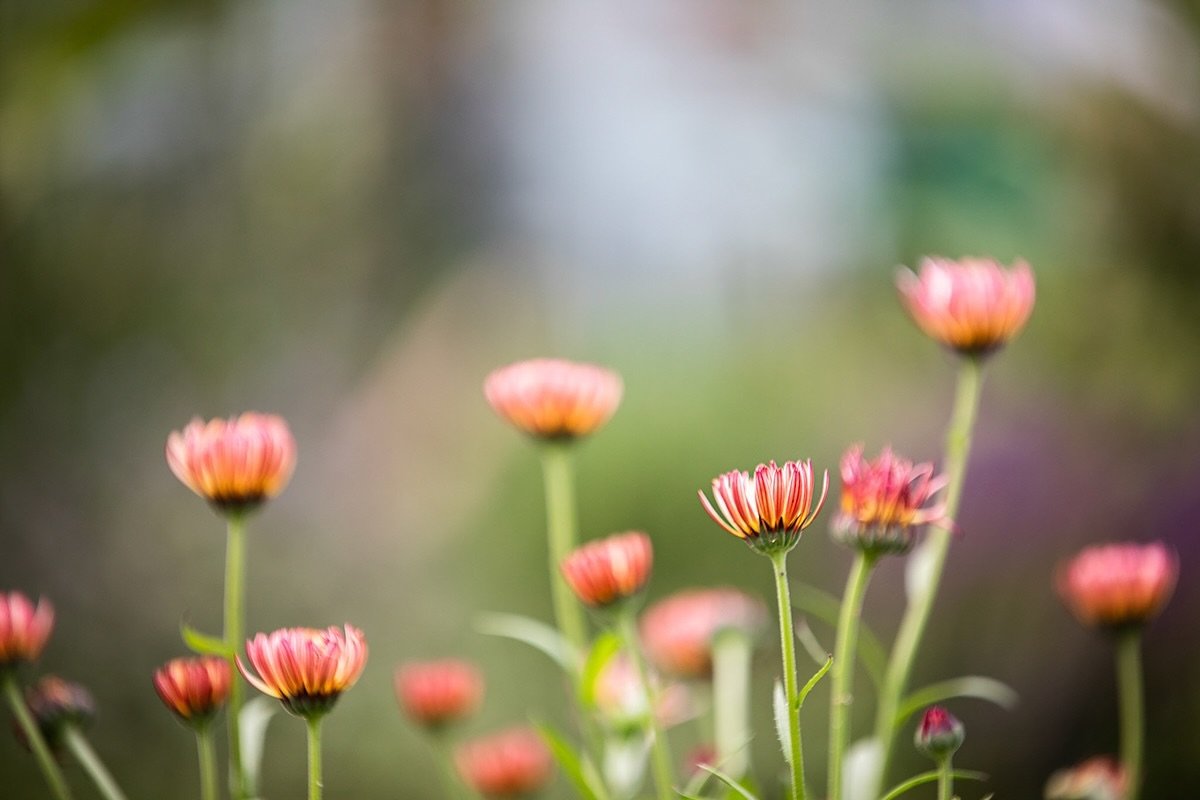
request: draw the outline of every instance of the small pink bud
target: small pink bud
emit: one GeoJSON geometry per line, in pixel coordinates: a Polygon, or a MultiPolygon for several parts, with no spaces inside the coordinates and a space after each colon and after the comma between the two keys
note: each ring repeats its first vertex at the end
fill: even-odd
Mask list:
{"type": "Polygon", "coordinates": [[[932,706],[925,711],[918,725],[915,736],[915,746],[923,753],[939,761],[950,756],[959,749],[964,739],[964,729],[960,721],[940,706],[932,706]]]}

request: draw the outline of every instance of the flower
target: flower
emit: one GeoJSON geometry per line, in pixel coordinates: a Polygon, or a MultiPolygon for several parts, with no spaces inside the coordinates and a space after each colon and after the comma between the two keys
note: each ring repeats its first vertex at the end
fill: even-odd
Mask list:
{"type": "Polygon", "coordinates": [[[308,628],[285,628],[266,634],[260,633],[246,643],[247,658],[259,675],[252,674],[238,657],[237,666],[247,681],[264,693],[280,699],[285,709],[294,715],[309,718],[322,716],[330,710],[341,693],[352,687],[362,673],[367,657],[367,646],[361,631],[346,623],[344,633],[335,626],[320,630],[308,628]]]}
{"type": "Polygon", "coordinates": [[[52,631],[54,622],[54,609],[48,601],[40,598],[36,606],[22,593],[13,591],[7,594],[0,593],[0,670],[22,663],[34,661],[39,657],[52,631]]]}
{"type": "Polygon", "coordinates": [[[630,531],[588,543],[572,551],[561,563],[560,568],[567,583],[583,603],[595,607],[605,607],[636,594],[647,581],[652,564],[653,554],[650,539],[644,532],[630,531]]]}
{"type": "Polygon", "coordinates": [[[861,444],[848,449],[841,461],[842,491],[840,509],[832,524],[832,534],[836,541],[872,554],[903,553],[912,548],[914,527],[943,521],[945,512],[944,504],[925,506],[931,496],[946,486],[946,476],[934,476],[933,464],[927,463],[917,464],[896,456],[890,448],[885,448],[874,462],[865,460],[861,444]]]}
{"type": "MultiPolygon", "coordinates": [[[[81,685],[53,675],[46,675],[27,688],[24,693],[26,705],[48,745],[53,749],[59,749],[66,726],[85,727],[95,716],[95,704],[91,694],[81,685]]],[[[24,733],[18,728],[20,738],[24,741],[24,733]]]]}
{"type": "Polygon", "coordinates": [[[231,670],[226,659],[211,657],[177,658],[168,662],[153,674],[153,686],[162,701],[182,722],[201,725],[207,722],[227,700],[231,683],[231,670]]]}
{"type": "Polygon", "coordinates": [[[1170,597],[1174,587],[1178,571],[1178,558],[1161,541],[1149,544],[1125,543],[1088,547],[1059,569],[1057,579],[1058,590],[1067,605],[1083,624],[1104,628],[1118,628],[1140,625],[1156,615],[1170,597]]]}
{"type": "Polygon", "coordinates": [[[713,642],[720,632],[732,629],[752,637],[766,622],[766,609],[761,601],[737,589],[722,587],[685,590],[665,598],[648,608],[641,619],[641,637],[646,654],[656,667],[665,673],[684,678],[701,678],[711,674],[713,642]]]}
{"type": "Polygon", "coordinates": [[[526,728],[513,728],[468,742],[457,748],[455,762],[465,782],[477,791],[489,797],[514,797],[534,792],[546,784],[551,776],[551,755],[547,747],[536,733],[526,728]]]}
{"type": "Polygon", "coordinates": [[[165,449],[168,465],[179,480],[218,509],[227,513],[237,513],[251,509],[282,492],[290,479],[296,462],[296,444],[286,422],[279,416],[245,412],[237,418],[211,420],[206,423],[196,417],[181,431],[171,432],[165,449]]]}
{"type": "Polygon", "coordinates": [[[1044,792],[1045,800],[1121,800],[1126,794],[1126,773],[1119,764],[1110,756],[1096,756],[1086,760],[1075,766],[1057,771],[1048,780],[1044,792]]]}
{"type": "Polygon", "coordinates": [[[394,687],[397,698],[404,711],[418,723],[434,728],[468,715],[478,707],[483,694],[483,679],[474,665],[461,660],[447,659],[443,660],[406,664],[397,670],[394,677],[394,687]]]}
{"type": "MultiPolygon", "coordinates": [[[[618,738],[640,737],[644,734],[649,706],[646,690],[630,657],[626,652],[619,652],[609,659],[596,675],[592,698],[601,720],[618,738]]],[[[662,729],[673,727],[694,716],[691,695],[683,684],[672,682],[663,683],[656,674],[649,673],[654,699],[654,718],[662,729]]]]}
{"type": "Polygon", "coordinates": [[[621,401],[623,386],[620,376],[613,371],[594,365],[558,359],[533,359],[512,364],[495,370],[485,379],[484,390],[487,401],[501,417],[518,429],[536,438],[550,440],[567,440],[587,435],[597,430],[611,418],[621,401]]]}
{"type": "Polygon", "coordinates": [[[902,301],[913,320],[927,335],[963,355],[976,356],[984,355],[1007,343],[1021,330],[1031,313],[1035,297],[1035,285],[1032,271],[1027,263],[1019,260],[1008,270],[992,259],[968,258],[957,261],[944,258],[924,258],[921,263],[919,275],[904,267],[899,273],[896,282],[902,301]]]}
{"type": "Polygon", "coordinates": [[[814,521],[824,503],[828,488],[828,472],[824,476],[821,493],[814,506],[814,476],[811,461],[787,461],[780,467],[774,461],[757,466],[752,477],[746,472],[734,470],[712,479],[712,490],[718,513],[703,492],[698,493],[705,510],[713,520],[730,533],[746,541],[751,547],[765,554],[790,550],[799,541],[800,533],[814,521]]]}
{"type": "Polygon", "coordinates": [[[932,706],[925,711],[918,725],[915,736],[915,746],[923,753],[939,761],[950,756],[959,749],[964,739],[964,730],[961,722],[941,706],[932,706]]]}

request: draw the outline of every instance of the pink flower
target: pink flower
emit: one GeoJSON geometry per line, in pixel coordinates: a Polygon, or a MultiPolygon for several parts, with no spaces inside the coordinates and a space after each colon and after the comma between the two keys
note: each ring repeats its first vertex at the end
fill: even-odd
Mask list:
{"type": "Polygon", "coordinates": [[[229,694],[231,682],[231,671],[227,660],[215,657],[177,658],[168,662],[154,673],[153,680],[154,687],[162,702],[181,720],[188,723],[206,723],[225,703],[229,694]]]}
{"type": "Polygon", "coordinates": [[[927,709],[919,722],[915,735],[915,744],[918,750],[935,759],[941,759],[951,755],[960,747],[964,740],[964,729],[962,723],[945,709],[939,706],[932,706],[927,709]]]}
{"type": "Polygon", "coordinates": [[[632,531],[613,535],[581,546],[568,555],[561,564],[561,571],[567,583],[583,603],[595,607],[607,606],[636,594],[648,579],[653,559],[651,541],[644,532],[632,531]]]}
{"type": "Polygon", "coordinates": [[[296,462],[296,444],[286,423],[280,416],[246,413],[237,418],[212,420],[206,423],[196,418],[182,430],[170,433],[166,447],[166,457],[172,471],[186,486],[224,512],[238,512],[250,509],[282,492],[290,479],[296,462]]]}
{"type": "Polygon", "coordinates": [[[945,476],[935,476],[932,463],[915,463],[898,457],[888,448],[884,448],[877,459],[869,461],[864,458],[861,444],[848,449],[841,461],[842,492],[840,510],[832,525],[834,538],[847,545],[873,553],[905,552],[912,547],[914,528],[927,524],[943,522],[946,509],[943,504],[927,505],[932,495],[944,488],[947,482],[945,476]]]}
{"type": "Polygon", "coordinates": [[[937,341],[965,355],[984,355],[1003,345],[1017,335],[1030,316],[1035,298],[1035,285],[1032,271],[1026,262],[1018,261],[1008,270],[992,259],[967,258],[957,261],[944,258],[924,258],[918,275],[905,268],[898,273],[897,286],[906,309],[921,330],[937,341]]]}
{"type": "Polygon", "coordinates": [[[456,752],[456,765],[465,782],[474,789],[488,797],[516,797],[532,793],[543,787],[551,777],[552,764],[549,750],[537,734],[527,728],[513,728],[465,743],[456,752]]]}
{"type": "Polygon", "coordinates": [[[412,719],[429,727],[437,727],[466,716],[477,708],[483,695],[483,679],[474,665],[461,660],[447,659],[443,660],[406,664],[396,671],[394,678],[395,693],[401,706],[412,719]]]}
{"type": "Polygon", "coordinates": [[[1116,760],[1107,756],[1096,756],[1086,760],[1075,766],[1057,771],[1050,778],[1045,787],[1044,795],[1047,800],[1121,800],[1125,797],[1127,780],[1125,772],[1116,760]]]}
{"type": "Polygon", "coordinates": [[[815,497],[812,462],[786,461],[782,467],[773,462],[758,465],[752,477],[747,473],[735,470],[712,479],[712,492],[719,514],[702,491],[698,493],[705,509],[711,518],[727,531],[761,552],[768,554],[781,550],[790,550],[799,540],[801,532],[814,521],[824,503],[828,488],[828,472],[824,473],[823,483],[819,499],[815,497]]]}
{"type": "Polygon", "coordinates": [[[621,378],[615,372],[598,366],[558,359],[533,359],[512,364],[494,371],[485,379],[484,390],[487,401],[500,416],[520,430],[541,440],[572,439],[590,434],[605,424],[615,412],[621,400],[623,389],[621,378]]]}
{"type": "Polygon", "coordinates": [[[39,657],[52,631],[54,623],[54,609],[48,601],[40,598],[36,606],[22,593],[13,591],[7,594],[0,593],[0,670],[22,663],[34,661],[39,657]]]}
{"type": "Polygon", "coordinates": [[[718,633],[732,628],[752,637],[766,623],[766,610],[762,602],[737,589],[723,587],[681,591],[654,604],[641,617],[641,637],[648,658],[664,673],[685,678],[699,678],[711,675],[713,642],[718,633]]]}
{"type": "Polygon", "coordinates": [[[1178,558],[1162,542],[1147,544],[1125,543],[1088,547],[1059,569],[1057,579],[1058,589],[1066,604],[1084,624],[1106,628],[1115,628],[1142,624],[1157,614],[1169,598],[1174,588],[1178,571],[1178,558]]]}
{"type": "MultiPolygon", "coordinates": [[[[67,727],[83,728],[95,717],[95,703],[90,693],[81,685],[53,675],[45,675],[24,691],[26,705],[48,745],[55,751],[61,748],[67,727]]],[[[17,726],[18,737],[23,744],[28,744],[23,731],[17,726]]]]}
{"type": "MultiPolygon", "coordinates": [[[[626,652],[620,652],[610,658],[597,675],[594,688],[595,705],[603,722],[620,737],[640,736],[644,731],[649,704],[643,684],[632,661],[626,652]]],[[[664,683],[652,672],[649,676],[655,697],[654,716],[661,728],[670,728],[693,716],[691,697],[686,687],[679,683],[664,683]]]]}
{"type": "Polygon", "coordinates": [[[310,718],[327,713],[341,694],[353,686],[363,671],[367,656],[367,646],[361,631],[346,623],[344,633],[335,626],[321,630],[306,628],[286,628],[267,634],[260,633],[246,643],[246,655],[259,675],[252,674],[238,657],[237,666],[247,681],[264,693],[281,700],[284,708],[294,715],[310,718]]]}

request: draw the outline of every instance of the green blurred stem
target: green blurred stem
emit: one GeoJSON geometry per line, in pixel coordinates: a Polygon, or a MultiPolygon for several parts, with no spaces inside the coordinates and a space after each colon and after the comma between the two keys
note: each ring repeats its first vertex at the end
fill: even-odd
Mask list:
{"type": "Polygon", "coordinates": [[[786,564],[787,550],[771,554],[776,586],[785,689],[791,754],[788,758],[791,776],[791,785],[789,797],[793,800],[804,800],[805,796],[803,753],[799,720],[799,709],[800,701],[798,693],[794,633],[786,564]]]}
{"type": "Polygon", "coordinates": [[[577,531],[572,454],[570,444],[548,443],[541,447],[549,544],[549,568],[556,622],[560,630],[574,649],[578,659],[586,650],[586,629],[582,608],[572,593],[561,573],[560,564],[577,545],[577,531]]]}
{"type": "Polygon", "coordinates": [[[431,742],[440,769],[446,800],[461,800],[464,796],[461,783],[454,766],[451,744],[444,730],[434,730],[431,734],[431,742]]]}
{"type": "Polygon", "coordinates": [[[877,709],[875,736],[881,747],[881,763],[872,795],[877,795],[887,774],[898,726],[896,722],[898,706],[903,695],[936,598],[952,535],[949,527],[956,521],[970,450],[973,430],[977,415],[983,376],[983,364],[979,358],[964,357],[960,363],[954,408],[947,436],[944,466],[948,481],[945,493],[946,527],[931,527],[919,552],[909,558],[926,558],[929,565],[928,583],[910,597],[893,647],[877,709]]]}
{"type": "Polygon", "coordinates": [[[731,628],[719,632],[713,640],[713,726],[717,757],[717,762],[727,774],[740,781],[749,771],[748,744],[751,738],[748,708],[752,646],[750,638],[741,630],[731,628]]]}
{"type": "Polygon", "coordinates": [[[68,724],[63,727],[63,736],[66,746],[83,767],[105,800],[128,800],[90,744],[76,726],[68,724]]]}
{"type": "Polygon", "coordinates": [[[1144,712],[1143,679],[1140,648],[1141,638],[1140,628],[1119,633],[1116,645],[1116,662],[1120,709],[1120,752],[1122,765],[1125,771],[1127,789],[1123,800],[1138,800],[1142,782],[1144,739],[1144,712]]]}
{"type": "Polygon", "coordinates": [[[947,755],[938,762],[938,800],[950,800],[953,796],[953,780],[952,757],[947,755]]]}
{"type": "Polygon", "coordinates": [[[218,800],[218,777],[212,729],[211,725],[205,724],[196,731],[199,765],[201,796],[201,800],[218,800]]]}
{"type": "Polygon", "coordinates": [[[243,642],[244,632],[245,552],[245,528],[244,515],[230,512],[227,516],[227,537],[224,620],[224,641],[228,649],[227,659],[232,676],[227,713],[231,794],[234,800],[242,800],[251,796],[242,762],[240,727],[240,719],[243,702],[242,685],[238,673],[235,658],[243,642]]]}
{"type": "Polygon", "coordinates": [[[659,800],[673,800],[676,796],[674,791],[670,751],[657,717],[657,694],[652,683],[641,651],[641,647],[636,628],[635,616],[632,605],[627,602],[618,612],[618,625],[621,636],[632,661],[647,702],[646,717],[646,725],[651,741],[651,756],[652,768],[659,800]]]}
{"type": "Polygon", "coordinates": [[[22,731],[54,796],[59,800],[70,800],[71,793],[55,760],[51,753],[41,732],[27,707],[19,689],[12,668],[8,667],[0,671],[4,686],[4,692],[22,731]]]}
{"type": "Polygon", "coordinates": [[[853,678],[859,626],[865,594],[876,560],[874,555],[861,551],[856,554],[848,580],[839,615],[833,664],[830,715],[828,778],[828,800],[842,800],[843,757],[850,741],[849,712],[853,697],[853,678]]]}
{"type": "Polygon", "coordinates": [[[318,714],[307,718],[308,770],[308,800],[320,800],[322,792],[321,748],[320,741],[322,716],[318,714]]]}

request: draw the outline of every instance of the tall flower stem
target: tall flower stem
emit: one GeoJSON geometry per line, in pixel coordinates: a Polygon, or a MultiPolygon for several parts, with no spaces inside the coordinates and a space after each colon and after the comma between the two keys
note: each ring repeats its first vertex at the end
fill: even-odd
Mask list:
{"type": "Polygon", "coordinates": [[[856,554],[848,580],[840,611],[832,672],[828,774],[828,800],[842,800],[843,757],[850,740],[849,713],[853,697],[853,678],[859,626],[865,594],[877,557],[861,551],[856,554]]]}
{"type": "Polygon", "coordinates": [[[235,659],[244,637],[245,545],[245,524],[243,514],[230,513],[227,518],[227,538],[224,615],[224,640],[227,650],[226,656],[233,679],[230,684],[227,715],[231,793],[232,799],[239,800],[249,797],[250,793],[242,763],[240,732],[240,714],[243,702],[242,685],[239,679],[235,659]]]}
{"type": "Polygon", "coordinates": [[[742,631],[730,628],[719,632],[713,641],[713,725],[717,759],[724,772],[737,779],[742,779],[749,770],[748,744],[751,738],[748,707],[752,645],[748,636],[742,631]]]}
{"type": "Polygon", "coordinates": [[[16,682],[15,677],[10,668],[6,673],[0,673],[7,699],[22,731],[56,800],[70,800],[72,795],[55,760],[50,752],[45,740],[27,707],[16,682]]]}
{"type": "Polygon", "coordinates": [[[776,586],[780,632],[790,745],[790,755],[788,759],[791,777],[791,786],[789,796],[792,800],[804,800],[805,796],[803,753],[799,720],[799,695],[796,664],[794,630],[786,564],[787,551],[782,550],[771,555],[776,586]]]}
{"type": "Polygon", "coordinates": [[[63,731],[63,737],[65,744],[87,773],[105,800],[128,800],[82,733],[73,725],[65,725],[63,731]]]}
{"type": "Polygon", "coordinates": [[[1144,738],[1144,712],[1143,679],[1140,649],[1141,637],[1139,628],[1120,633],[1116,643],[1116,662],[1120,709],[1120,748],[1121,764],[1125,771],[1127,788],[1123,800],[1138,800],[1142,782],[1144,738]]]}
{"type": "Polygon", "coordinates": [[[218,800],[218,777],[212,729],[210,725],[206,724],[196,731],[201,791],[201,800],[218,800]]]}
{"type": "Polygon", "coordinates": [[[306,719],[307,725],[308,763],[308,800],[320,800],[322,793],[322,778],[320,737],[322,717],[318,714],[306,719]]]}
{"type": "Polygon", "coordinates": [[[459,800],[464,797],[462,786],[454,766],[450,741],[444,731],[438,730],[431,735],[431,745],[435,753],[435,757],[439,765],[445,797],[449,800],[459,800]]]}
{"type": "Polygon", "coordinates": [[[641,684],[647,704],[646,714],[647,720],[646,724],[651,740],[651,754],[652,768],[659,800],[673,800],[675,796],[672,773],[671,758],[665,737],[657,719],[657,694],[651,681],[642,652],[636,628],[635,616],[631,605],[627,603],[618,612],[618,628],[641,684]]]}
{"type": "MultiPolygon", "coordinates": [[[[881,748],[882,757],[873,794],[877,794],[887,774],[897,727],[896,720],[900,700],[906,689],[918,648],[921,643],[938,590],[951,539],[951,530],[936,526],[929,531],[925,541],[910,558],[926,559],[928,567],[928,578],[925,586],[913,588],[892,650],[878,704],[875,728],[875,737],[881,748]]],[[[948,481],[945,496],[947,521],[956,520],[969,456],[973,430],[977,415],[983,376],[983,365],[979,358],[964,357],[960,363],[953,414],[947,436],[945,458],[945,472],[948,481]]]]}
{"type": "Polygon", "coordinates": [[[953,779],[952,756],[946,756],[938,761],[938,789],[937,800],[952,800],[953,796],[953,779]]]}
{"type": "Polygon", "coordinates": [[[549,566],[556,623],[578,657],[582,657],[586,647],[586,628],[582,609],[561,574],[560,565],[577,544],[577,530],[572,453],[569,444],[549,443],[541,447],[549,547],[549,566]]]}

